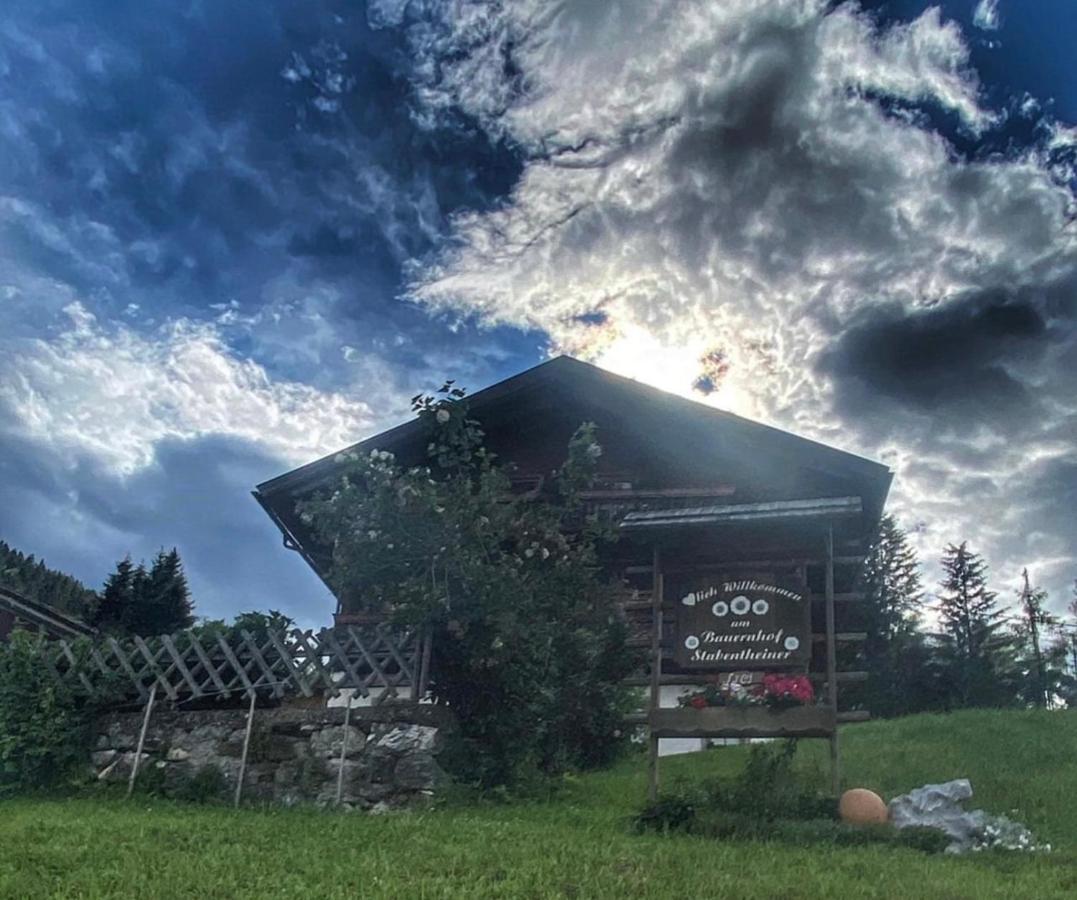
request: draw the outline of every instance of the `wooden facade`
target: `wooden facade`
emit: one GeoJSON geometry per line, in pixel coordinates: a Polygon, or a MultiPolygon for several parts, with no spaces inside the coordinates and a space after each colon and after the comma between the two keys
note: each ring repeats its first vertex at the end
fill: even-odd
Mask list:
{"type": "MultiPolygon", "coordinates": [[[[471,413],[482,423],[490,449],[515,466],[513,481],[520,493],[538,492],[545,477],[563,461],[569,439],[581,422],[594,422],[602,449],[598,482],[586,497],[590,509],[618,523],[622,536],[608,561],[611,574],[623,584],[622,606],[634,628],[634,643],[649,651],[650,662],[636,682],[651,689],[651,710],[644,720],[651,726],[652,744],[663,735],[694,733],[743,736],[767,730],[746,713],[723,724],[716,709],[705,727],[688,728],[681,710],[661,709],[657,701],[663,685],[697,683],[714,675],[686,670],[675,663],[672,640],[683,612],[664,587],[687,574],[756,572],[774,579],[792,579],[801,584],[810,607],[811,647],[804,664],[827,699],[826,709],[786,717],[777,732],[832,736],[839,718],[838,685],[864,677],[855,664],[856,650],[864,635],[856,613],[855,582],[890,488],[891,472],[877,463],[620,377],[568,357],[559,357],[475,394],[470,399],[471,413]]],[[[287,547],[297,550],[324,579],[327,559],[296,514],[296,502],[334,483],[339,471],[334,454],[259,485],[254,495],[281,530],[287,547]]],[[[424,463],[426,436],[414,420],[346,448],[364,454],[376,449],[392,451],[404,466],[424,463]]]]}

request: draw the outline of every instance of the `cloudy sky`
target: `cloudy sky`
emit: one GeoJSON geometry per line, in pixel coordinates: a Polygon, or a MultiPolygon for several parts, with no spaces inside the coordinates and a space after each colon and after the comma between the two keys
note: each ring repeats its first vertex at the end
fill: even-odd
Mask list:
{"type": "Polygon", "coordinates": [[[187,563],[200,613],[216,616],[271,606],[318,625],[333,604],[248,495],[253,484],[398,421],[411,394],[451,377],[477,389],[561,352],[886,462],[897,471],[892,505],[930,564],[946,542],[967,539],[989,559],[999,591],[1008,593],[1026,564],[1062,608],[1077,574],[1077,245],[1077,9],[1070,0],[854,3],[801,0],[489,2],[482,0],[191,0],[8,0],[0,13],[0,537],[97,586],[118,558],[177,544],[187,563]]]}

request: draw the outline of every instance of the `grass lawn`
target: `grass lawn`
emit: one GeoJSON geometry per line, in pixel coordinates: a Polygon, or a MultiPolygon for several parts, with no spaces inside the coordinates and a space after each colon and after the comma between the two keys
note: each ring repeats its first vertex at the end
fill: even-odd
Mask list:
{"type": "MultiPolygon", "coordinates": [[[[927,782],[969,776],[976,795],[971,805],[1012,815],[1054,846],[1054,853],[1034,856],[994,853],[955,858],[884,846],[850,848],[798,847],[772,842],[721,842],[686,836],[632,835],[625,823],[645,795],[643,758],[630,759],[614,770],[573,779],[554,802],[439,809],[428,812],[377,817],[299,810],[262,811],[186,806],[158,800],[72,799],[24,799],[0,803],[0,897],[347,897],[380,898],[498,897],[845,898],[1074,898],[1077,889],[1077,712],[969,712],[945,716],[925,716],[848,727],[842,735],[847,785],[871,787],[887,797],[927,782]]],[[[662,762],[666,783],[730,770],[744,761],[741,748],[726,748],[662,762]]],[[[823,778],[825,743],[805,741],[800,756],[805,768],[823,778]]]]}

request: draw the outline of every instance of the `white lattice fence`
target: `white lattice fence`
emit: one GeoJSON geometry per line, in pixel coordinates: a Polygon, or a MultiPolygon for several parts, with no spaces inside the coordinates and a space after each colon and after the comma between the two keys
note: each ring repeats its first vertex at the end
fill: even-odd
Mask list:
{"type": "Polygon", "coordinates": [[[153,686],[172,701],[231,696],[335,695],[346,688],[366,697],[377,691],[376,702],[410,693],[415,700],[424,694],[430,647],[417,630],[380,625],[368,626],[347,625],[320,631],[268,631],[256,635],[246,630],[225,635],[204,630],[193,630],[150,638],[137,637],[122,642],[112,638],[92,642],[60,640],[46,645],[43,659],[55,677],[83,694],[146,701],[153,686]]]}

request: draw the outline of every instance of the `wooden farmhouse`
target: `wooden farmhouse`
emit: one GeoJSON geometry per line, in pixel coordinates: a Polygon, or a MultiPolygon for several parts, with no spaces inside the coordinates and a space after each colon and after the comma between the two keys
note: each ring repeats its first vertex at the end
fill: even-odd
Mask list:
{"type": "MultiPolygon", "coordinates": [[[[595,422],[601,447],[600,480],[586,497],[592,507],[617,520],[622,536],[608,565],[624,583],[623,608],[638,629],[638,642],[652,650],[652,662],[640,683],[652,685],[653,706],[667,706],[683,685],[714,677],[714,671],[760,670],[777,658],[780,667],[809,671],[832,705],[831,719],[802,727],[804,736],[833,734],[838,682],[864,677],[853,668],[839,673],[839,661],[856,660],[856,577],[883,510],[892,473],[878,463],[647,386],[563,355],[470,396],[470,410],[485,429],[488,447],[515,466],[514,483],[520,493],[533,492],[564,459],[569,438],[583,421],[595,422]],[[778,650],[715,645],[713,654],[700,647],[695,620],[730,608],[722,592],[745,585],[763,585],[771,592],[751,601],[755,610],[770,609],[769,597],[800,597],[804,624],[785,622],[778,650]]],[[[280,529],[287,547],[298,552],[324,580],[328,555],[313,540],[296,513],[296,502],[332,485],[341,472],[333,454],[259,485],[254,495],[280,529]]],[[[424,463],[426,437],[418,420],[412,420],[346,448],[362,454],[387,449],[407,466],[424,463]]],[[[722,736],[655,720],[651,733],[661,737],[722,736]]],[[[338,608],[338,620],[347,620],[350,610],[338,608]]],[[[728,732],[742,736],[753,732],[742,727],[728,732]]]]}

